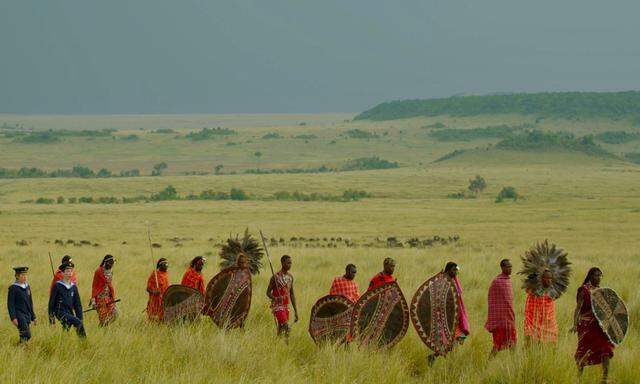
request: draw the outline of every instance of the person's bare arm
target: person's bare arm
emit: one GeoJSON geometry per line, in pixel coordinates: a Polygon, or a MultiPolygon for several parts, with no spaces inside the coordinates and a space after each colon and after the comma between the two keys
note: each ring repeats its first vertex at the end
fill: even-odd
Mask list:
{"type": "Polygon", "coordinates": [[[575,332],[577,331],[577,327],[579,320],[580,314],[580,310],[583,303],[583,296],[584,292],[578,297],[577,301],[577,305],[574,312],[573,322],[573,326],[570,331],[571,332],[575,332]]]}
{"type": "Polygon", "coordinates": [[[290,295],[291,301],[294,311],[294,320],[296,323],[299,319],[298,314],[296,301],[295,297],[294,288],[293,279],[292,279],[290,295]]]}
{"type": "Polygon", "coordinates": [[[272,292],[274,284],[274,277],[272,276],[268,285],[266,293],[267,296],[272,302],[274,299],[272,292]]]}

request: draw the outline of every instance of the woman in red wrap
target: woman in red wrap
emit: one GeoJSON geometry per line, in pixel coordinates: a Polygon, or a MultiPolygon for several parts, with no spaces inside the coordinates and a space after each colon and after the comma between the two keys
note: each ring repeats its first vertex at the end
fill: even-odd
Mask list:
{"type": "Polygon", "coordinates": [[[602,276],[601,270],[596,267],[592,267],[588,272],[582,286],[578,289],[577,296],[577,306],[575,311],[573,332],[577,332],[578,336],[578,346],[575,354],[575,358],[578,368],[580,374],[582,374],[584,367],[588,365],[597,365],[601,364],[603,368],[603,376],[602,383],[607,381],[610,360],[613,356],[614,345],[610,341],[600,326],[592,311],[591,298],[591,291],[599,287],[602,276]]]}

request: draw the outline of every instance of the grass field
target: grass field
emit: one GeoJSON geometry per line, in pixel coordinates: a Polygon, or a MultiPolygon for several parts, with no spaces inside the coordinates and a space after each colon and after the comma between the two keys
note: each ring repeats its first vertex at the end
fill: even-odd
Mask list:
{"type": "MultiPolygon", "coordinates": [[[[40,324],[32,328],[34,337],[27,348],[16,348],[17,334],[5,314],[0,326],[0,359],[5,362],[0,372],[0,382],[166,383],[283,383],[306,382],[335,383],[578,383],[574,362],[576,336],[569,333],[576,289],[591,265],[604,270],[603,285],[613,288],[626,300],[632,321],[627,338],[615,351],[610,374],[612,383],[640,382],[638,319],[640,312],[640,295],[636,288],[640,273],[640,167],[617,159],[604,159],[571,152],[516,152],[492,150],[471,151],[449,161],[432,162],[453,149],[483,147],[497,140],[440,143],[430,138],[424,126],[440,121],[448,126],[469,128],[500,124],[519,124],[532,119],[516,116],[414,119],[388,122],[345,122],[349,115],[295,116],[179,116],[69,117],[0,115],[0,121],[35,129],[90,129],[117,128],[116,136],[139,132],[140,140],[130,143],[117,140],[73,138],[50,144],[20,144],[0,138],[0,168],[39,167],[47,170],[80,164],[96,168],[150,170],[153,164],[164,160],[170,165],[165,176],[98,179],[0,179],[0,263],[5,287],[13,280],[12,266],[25,263],[31,267],[30,280],[40,324]],[[146,235],[146,221],[152,224],[154,241],[163,245],[153,255],[169,258],[171,282],[178,282],[189,260],[196,255],[210,254],[204,273],[207,281],[218,271],[217,244],[232,234],[262,229],[268,237],[343,237],[355,241],[356,247],[320,248],[290,243],[270,249],[273,258],[291,254],[301,320],[294,325],[289,346],[277,339],[265,292],[269,276],[268,268],[254,278],[252,308],[244,331],[222,332],[208,318],[188,327],[149,326],[142,311],[146,304],[145,282],[152,269],[146,235]],[[387,256],[397,259],[396,276],[408,301],[419,285],[451,260],[458,262],[472,334],[466,343],[430,368],[426,363],[427,350],[411,325],[405,338],[391,351],[315,346],[307,331],[311,305],[328,291],[331,281],[350,261],[358,265],[357,281],[362,290],[387,256]],[[519,347],[488,361],[492,338],[484,329],[487,287],[498,272],[499,259],[511,257],[516,271],[521,267],[519,257],[534,242],[548,238],[568,251],[574,270],[569,291],[556,302],[560,335],[555,347],[519,347]],[[46,323],[46,302],[50,273],[48,251],[57,259],[69,252],[77,264],[80,292],[87,305],[93,272],[106,252],[116,255],[115,288],[121,300],[119,321],[101,330],[93,313],[86,316],[88,338],[85,342],[46,323]],[[372,193],[374,197],[354,202],[216,201],[179,201],[110,205],[80,204],[34,205],[19,202],[42,196],[131,196],[158,191],[170,184],[183,193],[236,187],[260,196],[285,191],[339,193],[352,187],[372,193]],[[285,168],[318,166],[366,156],[378,156],[401,164],[397,169],[312,174],[252,175],[240,173],[247,168],[285,168]],[[198,143],[149,132],[154,129],[171,128],[181,132],[220,125],[238,130],[238,136],[198,143]],[[458,242],[419,249],[368,247],[379,239],[443,236],[460,235],[458,242]],[[466,188],[468,180],[479,174],[487,180],[487,189],[474,199],[449,199],[446,195],[466,188]],[[495,204],[495,196],[505,186],[514,186],[524,199],[495,204]],[[354,128],[380,133],[378,140],[347,139],[339,135],[354,128]],[[181,173],[197,170],[210,172],[217,163],[240,174],[187,176],[181,173]],[[54,240],[86,240],[98,246],[55,246],[54,240]],[[278,131],[285,139],[262,140],[263,134],[278,131]],[[290,136],[313,133],[319,138],[303,141],[290,136]],[[175,247],[174,237],[188,238],[175,247]],[[244,142],[234,146],[225,145],[227,140],[244,142]],[[258,150],[265,154],[258,160],[252,154],[258,150]]],[[[594,121],[542,121],[540,129],[570,131],[580,135],[608,130],[632,130],[622,122],[594,121]]],[[[521,336],[524,297],[519,276],[514,276],[516,315],[521,336]]],[[[600,368],[591,367],[580,382],[598,383],[600,368]]],[[[610,149],[613,153],[637,150],[637,142],[610,149]]]]}

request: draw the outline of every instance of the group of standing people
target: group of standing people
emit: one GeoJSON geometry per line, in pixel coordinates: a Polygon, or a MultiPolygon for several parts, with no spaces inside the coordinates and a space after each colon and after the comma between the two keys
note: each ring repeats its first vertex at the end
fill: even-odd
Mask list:
{"type": "MultiPolygon", "coordinates": [[[[81,297],[77,286],[78,281],[73,260],[69,255],[64,255],[58,268],[53,274],[53,278],[49,290],[48,313],[49,323],[53,325],[58,320],[65,331],[73,327],[81,338],[87,337],[83,321],[84,313],[91,310],[97,311],[100,326],[106,326],[116,318],[117,314],[115,292],[112,282],[112,269],[116,259],[111,255],[106,255],[94,273],[90,303],[91,309],[83,312],[81,297]]],[[[33,307],[33,302],[31,288],[27,281],[29,267],[14,267],[15,281],[9,288],[7,305],[11,321],[18,329],[20,342],[27,342],[31,337],[30,326],[38,324],[33,307]]]]}
{"type": "MultiPolygon", "coordinates": [[[[585,366],[599,364],[603,365],[603,379],[606,380],[614,347],[594,317],[591,305],[591,292],[600,286],[602,271],[595,267],[590,269],[583,283],[578,290],[572,332],[578,333],[578,344],[575,357],[580,374],[585,366]]],[[[500,261],[501,273],[494,278],[488,290],[488,308],[485,329],[492,334],[493,340],[492,356],[502,350],[514,348],[517,338],[513,288],[511,280],[512,264],[508,258],[500,261]]],[[[60,322],[64,330],[74,327],[79,337],[86,337],[83,319],[83,310],[74,263],[70,256],[65,255],[53,277],[50,288],[48,311],[50,323],[60,322]]],[[[527,289],[524,312],[524,327],[525,345],[533,342],[556,343],[558,334],[555,309],[555,299],[549,295],[548,289],[552,283],[552,272],[546,269],[539,278],[541,283],[538,290],[527,289]]],[[[289,304],[293,307],[295,323],[299,320],[292,273],[292,257],[285,255],[281,257],[281,269],[271,277],[266,294],[271,302],[271,309],[277,324],[277,335],[288,336],[290,331],[289,318],[289,304]]],[[[15,267],[15,282],[9,287],[8,300],[8,310],[11,321],[18,329],[21,343],[31,339],[30,325],[37,323],[33,305],[31,289],[27,281],[28,267],[15,267]]],[[[113,282],[114,255],[106,255],[94,273],[89,310],[97,310],[99,326],[107,326],[117,318],[116,298],[113,282]]],[[[163,317],[163,294],[169,286],[167,258],[160,258],[147,281],[148,302],[146,310],[149,320],[161,321],[163,317]]],[[[457,324],[454,338],[461,344],[470,333],[460,282],[457,275],[460,268],[455,262],[448,262],[441,274],[453,282],[458,293],[457,324]]],[[[345,274],[334,278],[328,294],[343,296],[354,304],[361,297],[355,278],[358,268],[353,264],[347,264],[345,274]]],[[[202,272],[206,259],[198,255],[190,263],[182,278],[181,284],[194,289],[204,295],[206,287],[202,272]]],[[[372,277],[367,291],[395,281],[394,272],[396,264],[392,258],[386,258],[383,263],[383,270],[372,277]]],[[[430,364],[438,356],[437,352],[429,357],[430,364]]]]}
{"type": "MultiPolygon", "coordinates": [[[[575,355],[575,359],[580,375],[586,365],[602,365],[603,371],[603,381],[607,380],[609,368],[609,362],[613,355],[614,346],[609,339],[595,318],[591,304],[591,292],[595,289],[600,287],[602,272],[599,268],[593,267],[588,272],[582,284],[578,289],[576,299],[577,303],[573,319],[573,326],[570,331],[576,333],[578,337],[578,343],[575,355]]],[[[485,329],[492,334],[493,342],[492,357],[499,351],[515,347],[517,340],[515,314],[513,306],[513,290],[510,276],[512,272],[512,266],[510,260],[504,259],[500,262],[501,272],[491,283],[488,294],[488,311],[485,329]]],[[[526,292],[523,327],[526,345],[536,342],[547,343],[556,343],[558,336],[558,327],[556,319],[555,301],[547,291],[551,285],[552,275],[551,270],[545,270],[541,277],[541,286],[538,291],[528,290],[526,292]]]]}

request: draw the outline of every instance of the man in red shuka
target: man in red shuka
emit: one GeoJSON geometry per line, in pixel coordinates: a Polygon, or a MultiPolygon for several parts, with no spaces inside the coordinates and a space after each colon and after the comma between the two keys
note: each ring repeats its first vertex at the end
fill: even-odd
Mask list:
{"type": "Polygon", "coordinates": [[[191,261],[190,266],[185,272],[181,281],[181,285],[189,287],[198,290],[204,297],[205,293],[205,283],[204,279],[202,275],[202,270],[206,260],[203,256],[197,256],[191,261]]]}
{"type": "Polygon", "coordinates": [[[277,333],[279,337],[283,335],[288,338],[290,330],[289,321],[289,301],[292,305],[294,310],[294,322],[298,321],[298,314],[293,285],[293,277],[289,272],[292,265],[292,258],[286,254],[281,257],[281,270],[276,273],[271,279],[268,286],[266,294],[271,301],[271,306],[273,314],[277,321],[278,327],[277,333]]]}
{"type": "Polygon", "coordinates": [[[516,332],[515,316],[513,304],[513,289],[510,277],[512,270],[512,265],[509,259],[503,259],[500,263],[502,273],[497,276],[492,282],[488,292],[488,307],[487,320],[485,324],[485,329],[491,333],[493,338],[493,348],[490,356],[494,356],[498,351],[514,347],[517,339],[516,332]]]}
{"type": "Polygon", "coordinates": [[[169,287],[168,271],[168,261],[164,258],[160,258],[157,263],[156,270],[152,271],[147,283],[147,291],[149,295],[149,298],[147,306],[147,313],[149,321],[162,321],[164,312],[163,303],[163,297],[164,291],[169,287]]]}
{"type": "Polygon", "coordinates": [[[117,310],[115,304],[116,299],[114,287],[112,286],[113,273],[112,269],[116,260],[109,254],[103,258],[99,268],[95,271],[93,279],[91,304],[97,311],[100,326],[105,326],[114,321],[117,316],[117,310]]]}
{"type": "Polygon", "coordinates": [[[371,280],[369,285],[368,290],[369,291],[383,285],[387,283],[396,281],[393,275],[395,268],[395,260],[391,258],[385,258],[383,264],[383,271],[375,275],[371,280]]]}
{"type": "Polygon", "coordinates": [[[357,272],[356,266],[353,264],[348,264],[345,270],[345,274],[342,276],[336,277],[333,281],[329,294],[342,296],[348,299],[353,303],[357,302],[359,298],[359,293],[357,284],[354,279],[357,272]]]}

